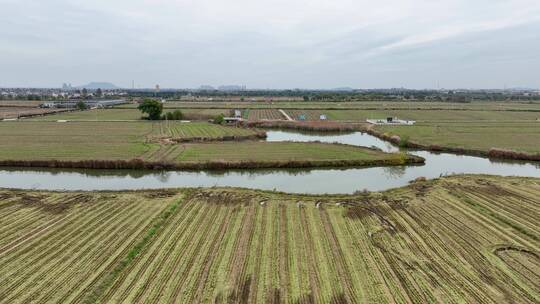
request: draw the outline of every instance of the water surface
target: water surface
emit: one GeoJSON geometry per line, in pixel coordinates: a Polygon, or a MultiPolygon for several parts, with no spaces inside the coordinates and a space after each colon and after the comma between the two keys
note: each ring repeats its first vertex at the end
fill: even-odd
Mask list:
{"type": "MultiPolygon", "coordinates": [[[[447,153],[434,153],[426,151],[408,151],[426,159],[425,165],[338,169],[329,169],[247,170],[186,172],[182,171],[97,170],[93,169],[84,170],[0,168],[0,187],[57,190],[112,190],[187,187],[200,187],[227,186],[280,191],[295,193],[329,194],[342,193],[352,193],[358,190],[378,191],[407,185],[409,181],[421,176],[428,178],[435,178],[442,175],[466,173],[471,174],[490,174],[508,176],[512,175],[519,176],[540,177],[540,163],[532,163],[508,161],[495,161],[480,157],[459,155],[447,153]]],[[[388,152],[395,152],[400,150],[391,144],[370,135],[358,132],[347,134],[324,134],[283,131],[268,131],[268,141],[309,141],[336,142],[361,146],[372,146],[388,152]]]]}

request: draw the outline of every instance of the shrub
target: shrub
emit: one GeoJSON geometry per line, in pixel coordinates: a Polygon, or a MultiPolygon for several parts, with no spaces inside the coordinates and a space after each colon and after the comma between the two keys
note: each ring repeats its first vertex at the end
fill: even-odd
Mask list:
{"type": "Polygon", "coordinates": [[[408,136],[404,135],[406,136],[401,136],[399,139],[398,143],[399,147],[400,147],[404,148],[409,146],[409,136],[408,136]]]}
{"type": "Polygon", "coordinates": [[[183,118],[183,114],[180,110],[176,110],[172,112],[167,112],[163,117],[162,119],[171,120],[182,120],[183,118]]]}
{"type": "Polygon", "coordinates": [[[214,116],[213,122],[216,124],[222,124],[224,121],[224,115],[222,114],[217,115],[215,118],[214,116]]]}
{"type": "Polygon", "coordinates": [[[81,101],[78,101],[76,105],[76,107],[77,109],[83,111],[81,110],[86,110],[88,108],[85,102],[81,101]]]}

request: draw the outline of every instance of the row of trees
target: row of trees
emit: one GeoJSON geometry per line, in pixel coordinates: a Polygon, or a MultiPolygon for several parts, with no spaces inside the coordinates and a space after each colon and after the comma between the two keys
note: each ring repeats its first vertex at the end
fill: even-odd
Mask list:
{"type": "Polygon", "coordinates": [[[162,116],[163,108],[163,104],[156,100],[149,99],[145,99],[142,103],[139,104],[138,109],[143,113],[148,114],[147,118],[150,120],[179,120],[183,119],[183,114],[180,110],[176,110],[172,112],[168,112],[162,116]]]}
{"type": "MultiPolygon", "coordinates": [[[[162,115],[163,109],[163,104],[157,100],[149,99],[145,99],[139,104],[138,108],[142,113],[147,114],[147,119],[152,120],[182,120],[184,117],[183,113],[179,110],[171,111],[173,112],[168,112],[162,115]]],[[[217,124],[222,124],[224,121],[224,114],[219,114],[218,116],[214,117],[213,122],[217,124]]]]}

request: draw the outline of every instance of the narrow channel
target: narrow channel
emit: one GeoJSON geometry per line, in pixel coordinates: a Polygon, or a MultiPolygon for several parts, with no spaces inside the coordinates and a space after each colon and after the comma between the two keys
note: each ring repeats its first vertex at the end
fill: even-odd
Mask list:
{"type": "MultiPolygon", "coordinates": [[[[328,194],[349,194],[359,190],[379,191],[407,185],[409,181],[419,177],[436,178],[443,175],[456,174],[488,174],[510,176],[540,177],[540,163],[534,163],[491,160],[486,158],[445,153],[434,153],[426,151],[407,151],[426,159],[425,165],[415,166],[382,167],[337,169],[326,169],[251,170],[185,172],[179,171],[90,170],[47,169],[25,168],[0,168],[0,187],[9,188],[57,190],[117,190],[186,187],[200,187],[227,186],[280,191],[293,193],[328,194]]],[[[333,142],[361,146],[374,147],[387,152],[398,152],[399,148],[375,137],[361,132],[333,134],[325,133],[278,131],[268,131],[267,141],[333,142]]]]}

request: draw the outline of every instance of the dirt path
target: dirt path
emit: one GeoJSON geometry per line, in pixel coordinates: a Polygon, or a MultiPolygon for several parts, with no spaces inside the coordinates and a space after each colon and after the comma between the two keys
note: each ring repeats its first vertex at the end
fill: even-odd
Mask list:
{"type": "Polygon", "coordinates": [[[291,118],[284,110],[280,109],[278,111],[289,121],[293,121],[295,120],[291,118]]]}

